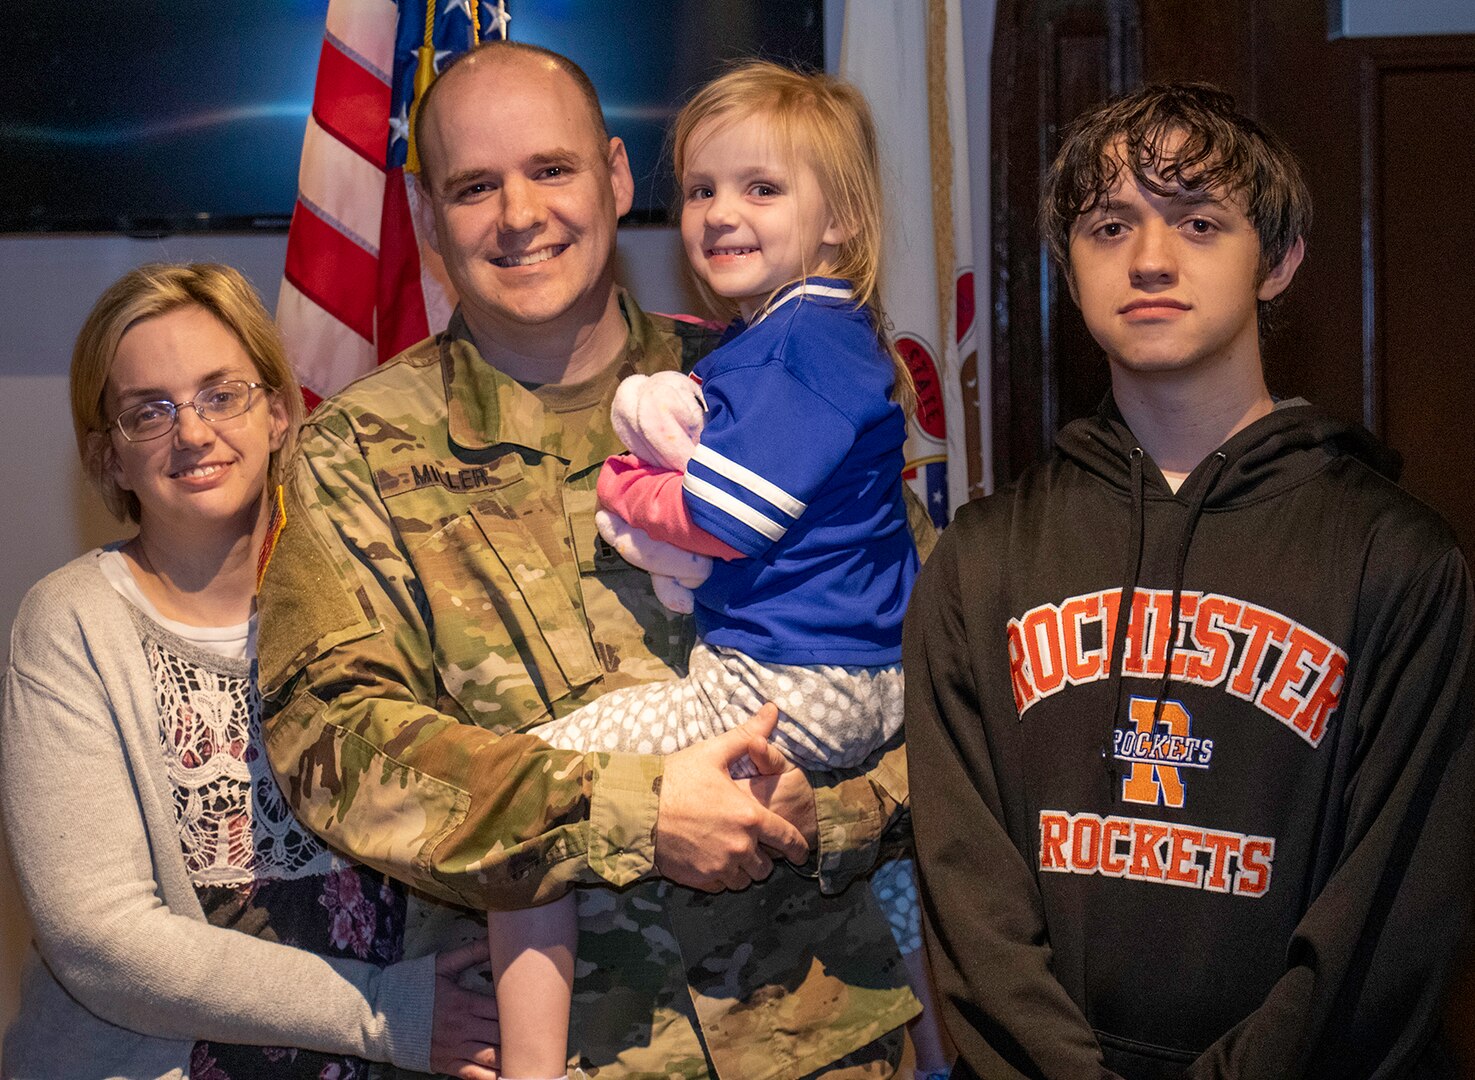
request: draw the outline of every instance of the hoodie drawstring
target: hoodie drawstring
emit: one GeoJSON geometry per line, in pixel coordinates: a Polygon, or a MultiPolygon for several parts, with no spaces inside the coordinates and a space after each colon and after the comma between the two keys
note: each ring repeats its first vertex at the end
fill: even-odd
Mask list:
{"type": "Polygon", "coordinates": [[[1165,653],[1163,675],[1154,705],[1153,720],[1154,728],[1158,725],[1170,685],[1172,665],[1177,643],[1183,581],[1188,551],[1205,502],[1227,461],[1227,456],[1222,452],[1215,452],[1210,472],[1190,505],[1184,529],[1180,539],[1175,569],[1169,630],[1165,653]]]}
{"type": "MultiPolygon", "coordinates": [[[[1124,688],[1123,671],[1126,647],[1145,543],[1145,526],[1143,450],[1135,445],[1129,453],[1132,508],[1128,548],[1129,555],[1113,633],[1109,692],[1113,705],[1101,753],[1111,784],[1113,802],[1121,796],[1117,781],[1122,776],[1115,757],[1115,732],[1120,719],[1124,688]]],[[[1183,583],[1189,549],[1205,504],[1227,463],[1227,455],[1220,451],[1213,454],[1209,473],[1197,487],[1179,542],[1173,581],[1170,619],[1161,680],[1158,686],[1153,712],[1153,727],[1157,727],[1168,694],[1179,629],[1183,583]]]]}
{"type": "Polygon", "coordinates": [[[1116,763],[1114,738],[1117,722],[1120,715],[1123,686],[1122,671],[1131,612],[1140,572],[1144,543],[1145,514],[1144,503],[1144,452],[1140,446],[1134,446],[1129,453],[1130,473],[1131,512],[1128,540],[1128,558],[1113,632],[1108,695],[1114,702],[1101,752],[1113,794],[1113,801],[1117,798],[1119,771],[1116,763]]]}

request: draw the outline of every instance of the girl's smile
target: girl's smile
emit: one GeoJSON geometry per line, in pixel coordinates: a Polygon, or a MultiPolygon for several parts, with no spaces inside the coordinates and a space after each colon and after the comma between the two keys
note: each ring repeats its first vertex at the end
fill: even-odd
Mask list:
{"type": "Polygon", "coordinates": [[[750,320],[776,288],[802,277],[826,274],[846,233],[836,225],[812,167],[779,152],[767,117],[757,114],[735,119],[719,117],[698,126],[691,136],[683,182],[682,236],[686,253],[696,273],[718,295],[735,301],[745,319],[750,320]]]}

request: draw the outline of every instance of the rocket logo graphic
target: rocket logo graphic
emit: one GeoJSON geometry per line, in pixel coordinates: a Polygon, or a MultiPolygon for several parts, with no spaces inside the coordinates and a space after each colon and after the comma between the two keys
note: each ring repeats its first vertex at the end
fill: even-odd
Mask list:
{"type": "Polygon", "coordinates": [[[1131,766],[1122,780],[1121,798],[1126,802],[1182,809],[1187,796],[1183,769],[1209,769],[1214,741],[1192,737],[1191,716],[1180,702],[1166,699],[1159,710],[1153,698],[1131,697],[1128,714],[1131,726],[1114,730],[1114,758],[1131,766]]]}

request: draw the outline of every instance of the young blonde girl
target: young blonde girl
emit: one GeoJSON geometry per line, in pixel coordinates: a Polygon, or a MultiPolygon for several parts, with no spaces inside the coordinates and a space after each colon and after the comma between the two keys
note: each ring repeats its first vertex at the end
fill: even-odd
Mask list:
{"type": "MultiPolygon", "coordinates": [[[[899,730],[901,722],[900,624],[917,566],[900,480],[911,379],[885,337],[877,293],[882,225],[875,131],[864,98],[844,81],[751,62],[709,83],[682,109],[673,132],[683,245],[700,287],[714,306],[738,317],[727,339],[686,377],[672,371],[625,382],[616,398],[616,428],[641,455],[610,458],[598,482],[603,512],[627,538],[631,529],[711,560],[711,574],[693,594],[698,641],[686,679],[617,691],[532,733],[571,749],[669,753],[742,723],[767,701],[781,709],[773,741],[795,765],[819,771],[858,765],[899,730]]],[[[571,897],[543,908],[488,915],[501,1024],[503,1076],[511,1080],[564,1077],[576,928],[571,897]]],[[[914,972],[920,972],[920,940],[909,866],[884,887],[895,900],[888,912],[914,972]]],[[[942,1065],[934,1040],[920,1039],[929,1067],[942,1065]]]]}

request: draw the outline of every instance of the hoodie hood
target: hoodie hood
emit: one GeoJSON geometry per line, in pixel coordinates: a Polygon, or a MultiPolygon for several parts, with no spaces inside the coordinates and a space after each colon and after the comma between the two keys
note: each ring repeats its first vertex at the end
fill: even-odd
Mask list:
{"type": "MultiPolygon", "coordinates": [[[[1191,498],[1201,495],[1204,508],[1227,508],[1249,499],[1274,494],[1309,478],[1337,457],[1352,457],[1395,483],[1401,470],[1401,457],[1360,426],[1337,420],[1297,397],[1278,402],[1273,412],[1234,435],[1194,470],[1175,496],[1155,469],[1144,469],[1144,496],[1191,498]],[[1197,491],[1212,460],[1220,461],[1209,491],[1197,491]]],[[[1108,393],[1094,416],[1069,423],[1057,436],[1056,443],[1061,452],[1091,474],[1126,494],[1132,490],[1131,455],[1140,446],[1108,393]]]]}

